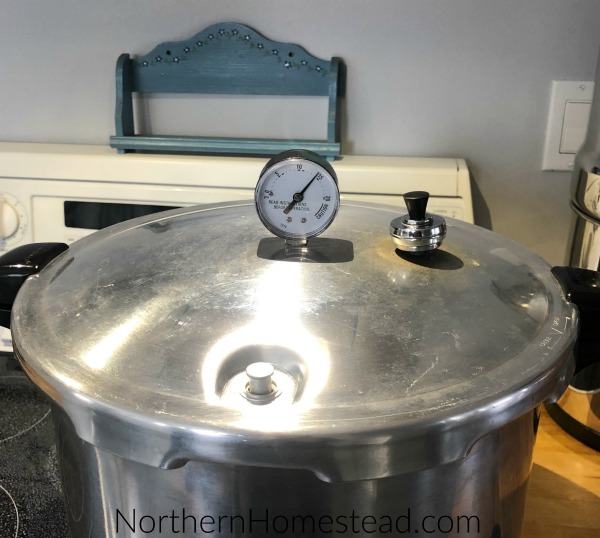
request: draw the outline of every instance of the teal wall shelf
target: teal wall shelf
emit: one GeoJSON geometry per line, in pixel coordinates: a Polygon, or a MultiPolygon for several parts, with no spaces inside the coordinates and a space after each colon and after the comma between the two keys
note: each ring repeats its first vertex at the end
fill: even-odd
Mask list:
{"type": "Polygon", "coordinates": [[[116,135],[110,137],[110,145],[121,153],[134,151],[155,152],[179,152],[209,154],[224,154],[269,156],[288,149],[306,149],[314,151],[331,160],[340,155],[340,100],[345,90],[345,68],[340,58],[334,57],[329,61],[315,57],[298,45],[271,41],[249,27],[238,23],[221,23],[209,27],[185,41],[160,43],[147,55],[135,58],[125,53],[118,58],[116,70],[116,135]],[[169,93],[288,96],[323,96],[328,98],[327,140],[216,138],[185,136],[158,136],[135,133],[133,98],[134,93],[169,93]]]}

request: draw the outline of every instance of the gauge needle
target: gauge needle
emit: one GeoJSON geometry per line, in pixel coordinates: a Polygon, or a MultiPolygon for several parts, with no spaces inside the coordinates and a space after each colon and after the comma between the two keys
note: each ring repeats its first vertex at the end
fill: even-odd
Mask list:
{"type": "Polygon", "coordinates": [[[301,191],[294,194],[292,202],[284,209],[284,214],[288,214],[293,208],[295,204],[303,200],[303,195],[308,188],[312,183],[321,173],[317,173],[308,183],[301,191]]]}

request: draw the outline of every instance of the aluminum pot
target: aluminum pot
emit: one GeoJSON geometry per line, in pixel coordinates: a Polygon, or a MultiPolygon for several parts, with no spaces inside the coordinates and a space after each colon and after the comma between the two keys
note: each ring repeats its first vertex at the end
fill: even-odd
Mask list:
{"type": "Polygon", "coordinates": [[[67,246],[33,246],[33,253],[14,252],[3,259],[5,280],[16,280],[12,295],[30,272],[13,303],[11,323],[15,352],[31,379],[51,398],[70,530],[72,538],[132,536],[327,536],[334,534],[385,536],[418,533],[449,536],[519,537],[540,404],[556,400],[567,387],[574,368],[573,350],[579,314],[544,261],[510,240],[475,226],[449,219],[445,244],[431,253],[415,256],[398,252],[387,233],[398,208],[363,204],[343,204],[328,233],[297,252],[287,252],[279,238],[267,237],[251,202],[180,209],[121,223],[67,246]]]}

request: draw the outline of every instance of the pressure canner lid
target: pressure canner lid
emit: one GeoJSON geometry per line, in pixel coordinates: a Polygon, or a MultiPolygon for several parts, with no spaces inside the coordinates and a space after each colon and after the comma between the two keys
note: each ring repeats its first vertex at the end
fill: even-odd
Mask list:
{"type": "Polygon", "coordinates": [[[78,241],[23,286],[13,307],[12,323],[15,351],[30,376],[69,416],[81,438],[101,448],[154,466],[175,467],[190,459],[222,460],[248,464],[310,469],[329,481],[382,477],[463,458],[476,439],[518,417],[567,388],[577,317],[545,262],[516,243],[476,226],[449,219],[446,241],[437,251],[421,255],[400,254],[389,237],[389,224],[404,208],[344,203],[327,233],[294,252],[262,228],[252,203],[232,203],[176,210],[118,224],[78,241]]]}

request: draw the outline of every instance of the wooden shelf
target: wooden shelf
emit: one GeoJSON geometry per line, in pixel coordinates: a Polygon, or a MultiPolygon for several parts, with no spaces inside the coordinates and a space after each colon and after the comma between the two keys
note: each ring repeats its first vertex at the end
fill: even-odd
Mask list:
{"type": "Polygon", "coordinates": [[[125,52],[117,59],[116,80],[115,136],[110,136],[110,145],[121,153],[135,151],[166,153],[177,152],[208,154],[251,155],[271,156],[288,149],[305,149],[317,152],[331,161],[341,154],[340,129],[340,99],[345,93],[345,67],[340,58],[323,59],[314,56],[297,44],[271,41],[247,25],[225,22],[208,27],[185,41],[161,43],[145,56],[133,58],[125,52]],[[320,96],[328,99],[327,136],[326,140],[213,138],[195,136],[177,137],[137,132],[133,95],[187,93],[188,94],[274,96],[320,96]]]}

